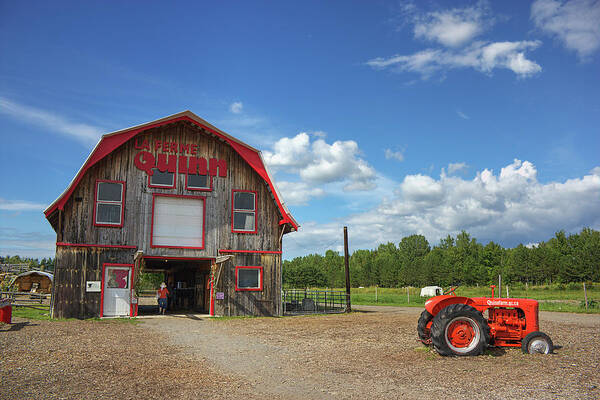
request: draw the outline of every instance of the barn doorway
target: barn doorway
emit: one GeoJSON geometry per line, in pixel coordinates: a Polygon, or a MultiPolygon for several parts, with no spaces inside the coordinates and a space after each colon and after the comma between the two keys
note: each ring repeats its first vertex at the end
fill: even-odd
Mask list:
{"type": "MultiPolygon", "coordinates": [[[[162,274],[163,280],[167,285],[169,291],[167,312],[171,314],[188,313],[195,313],[208,314],[210,309],[210,293],[211,287],[210,276],[212,261],[211,259],[183,259],[144,257],[144,267],[142,272],[147,273],[162,274]]],[[[139,314],[158,314],[158,305],[149,307],[145,306],[139,308],[139,314]]]]}

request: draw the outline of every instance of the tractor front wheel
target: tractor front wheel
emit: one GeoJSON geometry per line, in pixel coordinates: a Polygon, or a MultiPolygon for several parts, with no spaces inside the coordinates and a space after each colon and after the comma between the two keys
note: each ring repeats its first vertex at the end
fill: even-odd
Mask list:
{"type": "Polygon", "coordinates": [[[529,333],[523,340],[521,345],[523,353],[530,354],[548,354],[552,353],[553,349],[553,343],[549,336],[545,333],[538,331],[529,333]]]}
{"type": "Polygon", "coordinates": [[[480,311],[469,305],[463,304],[454,304],[448,306],[443,309],[434,317],[430,332],[432,341],[435,349],[441,356],[469,356],[480,355],[487,347],[490,341],[490,327],[480,311]]]}
{"type": "Polygon", "coordinates": [[[432,343],[430,335],[430,331],[431,323],[433,316],[427,310],[423,310],[418,321],[417,330],[419,339],[423,344],[428,346],[432,343]]]}

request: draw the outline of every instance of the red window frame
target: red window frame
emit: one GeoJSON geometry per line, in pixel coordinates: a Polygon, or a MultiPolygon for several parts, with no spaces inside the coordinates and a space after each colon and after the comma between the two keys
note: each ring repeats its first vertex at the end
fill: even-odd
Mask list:
{"type": "Polygon", "coordinates": [[[208,188],[192,188],[188,186],[188,178],[189,174],[185,174],[185,186],[186,190],[193,191],[212,191],[213,189],[213,176],[211,176],[207,174],[207,176],[209,179],[210,183],[210,187],[208,188]]]}
{"type": "MultiPolygon", "coordinates": [[[[257,234],[257,217],[258,211],[257,213],[258,196],[257,191],[247,190],[239,190],[233,189],[231,197],[231,232],[234,233],[257,234]],[[254,193],[254,229],[253,231],[234,229],[234,216],[236,209],[234,209],[235,199],[235,192],[254,193]]],[[[245,210],[239,209],[237,211],[242,212],[253,212],[250,210],[245,210]]]]}
{"type": "Polygon", "coordinates": [[[111,180],[96,180],[95,185],[94,199],[93,214],[93,225],[99,227],[105,227],[122,228],[124,224],[124,209],[125,203],[126,183],[125,181],[111,180]],[[120,224],[102,223],[98,223],[96,220],[98,203],[103,204],[120,204],[121,208],[121,213],[120,224]],[[107,201],[98,201],[98,188],[100,183],[113,183],[122,184],[121,202],[107,201]]]}
{"type": "MultiPolygon", "coordinates": [[[[176,188],[177,176],[178,175],[177,170],[173,174],[173,182],[172,186],[162,185],[158,185],[154,184],[154,185],[151,183],[152,175],[148,175],[148,186],[149,188],[166,189],[174,189],[176,188]]],[[[156,169],[158,168],[154,168],[152,169],[156,169]]]]}
{"type": "Polygon", "coordinates": [[[262,266],[236,266],[235,269],[235,291],[262,291],[263,289],[263,273],[264,271],[262,266]],[[238,285],[238,273],[239,269],[254,269],[259,270],[259,287],[257,288],[240,288],[238,285]]]}
{"type": "Polygon", "coordinates": [[[151,222],[150,243],[150,248],[161,248],[184,249],[190,249],[203,250],[205,247],[205,243],[206,211],[206,197],[202,196],[179,195],[173,194],[153,193],[152,208],[151,222]],[[157,245],[153,243],[154,216],[155,206],[155,201],[156,197],[173,197],[195,199],[201,199],[203,203],[202,240],[202,247],[192,246],[179,246],[157,245]]]}

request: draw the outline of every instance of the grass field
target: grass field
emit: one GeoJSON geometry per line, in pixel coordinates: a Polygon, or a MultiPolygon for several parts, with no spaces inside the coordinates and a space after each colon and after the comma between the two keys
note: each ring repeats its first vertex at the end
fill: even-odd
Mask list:
{"type": "MultiPolygon", "coordinates": [[[[585,313],[600,313],[600,283],[587,285],[588,311],[585,307],[583,286],[578,284],[543,286],[521,286],[513,288],[509,286],[509,295],[513,298],[529,298],[539,300],[541,311],[555,311],[585,313]]],[[[420,288],[381,288],[370,287],[366,288],[351,288],[351,298],[352,304],[361,305],[390,305],[423,307],[426,298],[420,298],[420,288]]],[[[491,289],[487,287],[458,287],[455,292],[459,296],[474,297],[491,296],[491,289]]],[[[506,290],[503,286],[502,297],[506,297],[506,290]]],[[[498,297],[497,288],[495,297],[498,297]]]]}
{"type": "Polygon", "coordinates": [[[17,307],[13,306],[12,311],[12,316],[37,320],[50,320],[49,310],[49,306],[44,306],[40,305],[40,306],[36,308],[24,307],[17,307]]]}
{"type": "MultiPolygon", "coordinates": [[[[49,307],[48,305],[44,306],[36,306],[36,308],[24,307],[12,307],[12,317],[25,318],[35,320],[51,320],[50,316],[49,307]]],[[[102,321],[112,323],[117,323],[121,322],[130,323],[138,323],[137,319],[127,318],[112,318],[106,319],[94,318],[90,318],[86,321],[102,321]]],[[[72,320],[70,319],[54,319],[57,320],[72,320]]]]}

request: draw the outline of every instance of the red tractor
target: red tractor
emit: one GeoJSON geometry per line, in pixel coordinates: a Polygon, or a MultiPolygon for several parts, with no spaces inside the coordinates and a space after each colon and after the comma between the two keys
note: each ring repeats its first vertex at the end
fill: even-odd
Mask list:
{"type": "Polygon", "coordinates": [[[421,342],[427,345],[432,345],[439,354],[445,356],[465,356],[480,355],[489,346],[521,347],[524,353],[537,353],[548,354],[553,351],[553,344],[549,336],[539,330],[538,301],[530,299],[502,298],[494,298],[495,285],[492,285],[492,297],[484,297],[472,298],[457,296],[454,292],[456,287],[450,289],[442,295],[433,297],[425,302],[425,309],[419,318],[417,331],[421,342]]]}

